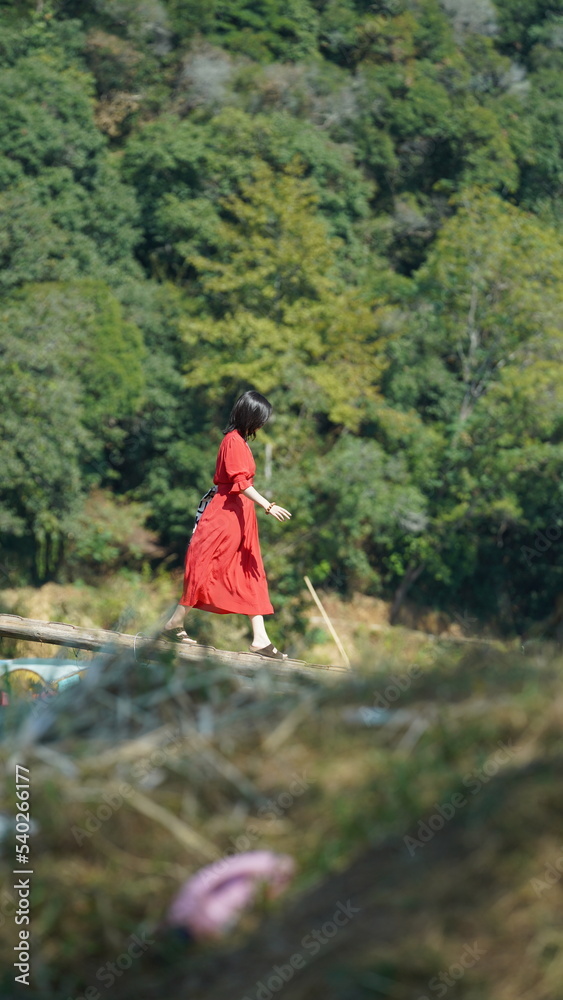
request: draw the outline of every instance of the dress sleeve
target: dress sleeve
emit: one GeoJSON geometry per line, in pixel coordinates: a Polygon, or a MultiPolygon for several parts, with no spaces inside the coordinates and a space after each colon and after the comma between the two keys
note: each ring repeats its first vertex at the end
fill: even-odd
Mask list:
{"type": "Polygon", "coordinates": [[[231,492],[239,493],[253,485],[255,466],[249,447],[238,434],[231,434],[225,442],[225,446],[223,458],[227,481],[232,483],[231,492]]]}

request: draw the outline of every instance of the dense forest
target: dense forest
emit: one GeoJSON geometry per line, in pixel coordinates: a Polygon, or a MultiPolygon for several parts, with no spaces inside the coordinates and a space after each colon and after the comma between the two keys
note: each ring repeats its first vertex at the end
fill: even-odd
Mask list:
{"type": "Polygon", "coordinates": [[[276,414],[254,444],[258,487],[294,512],[290,526],[260,521],[267,568],[278,607],[296,598],[306,572],[316,584],[349,596],[355,592],[464,609],[513,633],[549,616],[563,587],[563,201],[563,0],[138,0],[0,2],[0,353],[1,407],[0,560],[3,586],[92,579],[116,570],[180,566],[198,500],[209,487],[221,431],[235,396],[251,386],[271,397],[276,414]]]}

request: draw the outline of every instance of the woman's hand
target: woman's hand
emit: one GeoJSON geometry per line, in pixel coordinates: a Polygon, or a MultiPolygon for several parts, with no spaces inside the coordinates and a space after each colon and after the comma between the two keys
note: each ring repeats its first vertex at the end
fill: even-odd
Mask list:
{"type": "Polygon", "coordinates": [[[269,503],[267,499],[263,496],[252,486],[242,491],[242,494],[263,507],[266,513],[272,514],[278,521],[283,521],[291,518],[291,513],[287,510],[279,505],[274,503],[269,503]]]}
{"type": "Polygon", "coordinates": [[[283,521],[291,518],[291,513],[284,508],[274,503],[268,512],[273,516],[279,521],[283,521]]]}

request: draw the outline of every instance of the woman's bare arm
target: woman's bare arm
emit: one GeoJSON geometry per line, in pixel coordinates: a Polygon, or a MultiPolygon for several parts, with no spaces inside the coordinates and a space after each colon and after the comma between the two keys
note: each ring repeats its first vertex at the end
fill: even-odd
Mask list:
{"type": "MultiPolygon", "coordinates": [[[[270,502],[265,498],[252,486],[251,486],[241,492],[250,499],[261,506],[265,509],[270,506],[270,502]]],[[[291,518],[291,513],[284,508],[274,503],[269,512],[271,514],[278,520],[281,521],[291,518]]]]}

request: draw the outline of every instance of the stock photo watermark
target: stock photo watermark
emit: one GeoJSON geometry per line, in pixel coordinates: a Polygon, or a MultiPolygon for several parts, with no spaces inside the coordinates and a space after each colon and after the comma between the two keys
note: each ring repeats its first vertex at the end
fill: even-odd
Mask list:
{"type": "MultiPolygon", "coordinates": [[[[220,870],[229,857],[251,849],[265,834],[256,824],[256,820],[271,823],[283,817],[291,807],[296,799],[304,794],[311,785],[306,770],[291,773],[287,789],[281,792],[277,796],[266,799],[257,811],[255,819],[248,822],[241,834],[229,838],[232,845],[213,866],[214,873],[220,870]]],[[[79,846],[96,834],[99,830],[136,790],[128,782],[121,782],[117,787],[103,790],[100,796],[102,800],[98,806],[87,810],[81,825],[74,824],[71,828],[71,832],[79,846]]],[[[189,734],[183,734],[178,731],[171,734],[166,741],[134,764],[133,775],[138,780],[144,779],[152,772],[156,770],[171,756],[175,755],[184,746],[190,746],[193,742],[189,734]]]]}
{"type": "MultiPolygon", "coordinates": [[[[467,805],[469,798],[460,792],[456,792],[442,803],[434,802],[435,811],[424,820],[419,820],[415,836],[405,835],[403,840],[411,856],[431,840],[460,809],[467,805]]],[[[501,767],[509,762],[518,751],[518,749],[501,741],[497,742],[498,749],[485,762],[481,768],[466,773],[462,779],[462,784],[469,789],[471,795],[475,795],[497,774],[501,767]]]]}
{"type": "Polygon", "coordinates": [[[551,888],[560,881],[563,875],[563,845],[560,846],[561,853],[552,862],[548,862],[545,866],[541,877],[531,877],[530,883],[534,889],[536,896],[540,896],[551,888]]]}
{"type": "MultiPolygon", "coordinates": [[[[458,960],[451,965],[445,970],[440,971],[437,976],[431,978],[428,983],[427,988],[436,997],[440,998],[445,996],[450,988],[463,978],[468,969],[472,969],[487,952],[480,947],[477,940],[471,945],[466,943],[458,960]]],[[[420,995],[417,1000],[432,1000],[428,995],[420,995]]]]}
{"type": "MultiPolygon", "coordinates": [[[[91,838],[110,818],[134,792],[134,788],[126,782],[122,782],[111,790],[105,789],[101,794],[101,803],[94,809],[86,810],[83,825],[72,825],[71,832],[80,847],[84,841],[91,838]]],[[[181,746],[190,743],[190,737],[179,730],[170,734],[167,740],[154,750],[150,755],[146,755],[134,764],[133,771],[135,778],[141,780],[162,765],[168,757],[178,752],[181,746]]]]}
{"type": "Polygon", "coordinates": [[[387,678],[388,682],[383,692],[376,691],[371,706],[362,706],[350,713],[351,721],[360,721],[366,725],[371,725],[374,719],[379,719],[382,711],[386,712],[411,686],[413,682],[423,673],[422,668],[414,664],[401,674],[392,674],[387,678]]]}
{"type": "MultiPolygon", "coordinates": [[[[100,966],[95,975],[96,980],[107,990],[132,967],[134,961],[143,956],[148,949],[156,943],[154,939],[147,937],[144,932],[140,936],[136,934],[131,935],[127,947],[116,957],[100,966]]],[[[73,996],[69,996],[64,1000],[100,1000],[103,995],[97,985],[90,985],[81,993],[73,996]]]]}
{"type": "Polygon", "coordinates": [[[30,801],[31,785],[29,769],[20,764],[15,764],[16,809],[15,866],[12,872],[14,877],[19,876],[13,883],[13,888],[17,894],[17,907],[14,914],[15,925],[19,928],[17,944],[13,947],[16,954],[16,960],[13,964],[17,972],[14,978],[15,982],[29,986],[31,965],[30,944],[30,899],[33,870],[30,866],[31,854],[29,841],[30,837],[30,801]]]}
{"type": "Polygon", "coordinates": [[[318,928],[314,928],[302,938],[300,944],[303,951],[298,950],[288,957],[284,963],[274,965],[264,978],[256,982],[249,992],[245,993],[241,1000],[271,1000],[294,977],[295,973],[305,968],[309,960],[317,955],[339,931],[344,926],[350,922],[356,914],[360,912],[360,908],[353,906],[350,900],[345,903],[338,901],[331,919],[325,922],[318,928]]]}
{"type": "Polygon", "coordinates": [[[558,523],[555,522],[546,528],[544,532],[536,530],[533,546],[522,545],[520,550],[527,564],[528,568],[531,568],[533,560],[546,553],[561,536],[562,530],[558,523]]]}
{"type": "MultiPolygon", "coordinates": [[[[275,798],[268,799],[265,804],[260,807],[257,813],[257,819],[270,823],[282,817],[289,810],[296,798],[304,794],[310,786],[310,782],[306,777],[306,770],[300,774],[294,773],[291,777],[291,781],[286,792],[282,792],[275,798]]],[[[264,831],[257,827],[254,821],[250,821],[245,827],[244,831],[236,837],[229,837],[232,847],[227,849],[219,859],[208,866],[207,878],[211,881],[224,869],[228,867],[229,859],[237,854],[253,849],[258,841],[264,836],[264,831]]]]}
{"type": "Polygon", "coordinates": [[[71,831],[77,844],[81,846],[85,840],[90,839],[113,814],[121,807],[128,797],[134,793],[133,787],[124,782],[114,791],[105,790],[101,796],[103,801],[97,808],[86,810],[82,826],[76,825],[71,825],[71,831]]]}
{"type": "Polygon", "coordinates": [[[373,702],[374,707],[387,709],[405,693],[411,686],[414,680],[418,679],[423,672],[422,667],[412,664],[403,674],[393,674],[388,678],[389,682],[382,693],[376,692],[373,702]]]}

